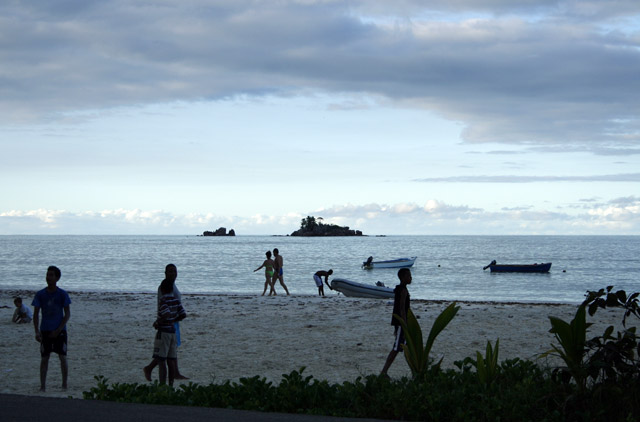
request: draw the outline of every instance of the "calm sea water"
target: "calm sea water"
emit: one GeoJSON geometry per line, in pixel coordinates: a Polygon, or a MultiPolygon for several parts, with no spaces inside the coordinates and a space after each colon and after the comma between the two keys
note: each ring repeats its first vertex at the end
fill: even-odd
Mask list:
{"type": "Polygon", "coordinates": [[[412,298],[450,300],[580,303],[586,290],[595,290],[611,285],[630,291],[640,291],[640,236],[410,236],[307,238],[263,236],[213,237],[184,236],[0,236],[0,264],[3,269],[0,288],[36,290],[45,286],[44,276],[48,265],[58,265],[63,273],[60,286],[70,291],[102,291],[155,292],[163,276],[166,263],[176,263],[179,272],[178,285],[183,293],[260,294],[263,287],[264,271],[253,272],[263,261],[265,252],[277,247],[284,258],[285,282],[294,295],[316,295],[317,290],[311,276],[316,270],[333,268],[334,276],[366,283],[384,282],[388,287],[397,284],[396,269],[361,270],[361,263],[370,255],[377,259],[418,256],[413,269],[412,298]],[[481,269],[494,259],[501,263],[553,262],[550,274],[492,274],[481,269]]]}

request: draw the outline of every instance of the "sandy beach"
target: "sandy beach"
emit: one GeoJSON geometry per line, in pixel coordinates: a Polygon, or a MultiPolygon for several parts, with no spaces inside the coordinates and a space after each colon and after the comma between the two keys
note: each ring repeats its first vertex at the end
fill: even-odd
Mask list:
{"type": "MultiPolygon", "coordinates": [[[[305,366],[305,374],[335,382],[350,380],[380,371],[393,341],[393,329],[390,325],[392,302],[385,300],[348,298],[331,293],[325,298],[306,296],[195,295],[183,294],[183,304],[189,316],[181,323],[182,345],[178,348],[180,371],[193,382],[203,384],[258,375],[277,382],[282,375],[305,366]]],[[[39,393],[39,346],[35,339],[33,324],[12,324],[13,296],[20,296],[30,305],[35,291],[0,290],[0,357],[0,393],[82,398],[82,392],[96,385],[94,376],[103,375],[112,383],[145,383],[142,367],[151,361],[156,303],[156,294],[69,292],[72,302],[68,331],[69,389],[60,389],[60,371],[57,356],[51,357],[46,393],[39,393]]],[[[455,361],[485,350],[486,342],[500,339],[500,360],[517,357],[534,359],[536,355],[549,349],[555,338],[549,332],[549,315],[569,320],[575,315],[576,305],[489,303],[460,302],[458,315],[436,340],[432,354],[436,357],[444,356],[443,366],[451,367],[455,361]]],[[[450,302],[412,301],[412,309],[419,318],[425,337],[436,317],[450,302]]],[[[589,321],[595,324],[590,330],[592,336],[599,335],[608,324],[620,325],[621,311],[601,310],[589,321]]],[[[403,357],[399,356],[389,372],[393,378],[411,374],[403,357]]],[[[157,380],[157,369],[152,376],[157,380]]]]}

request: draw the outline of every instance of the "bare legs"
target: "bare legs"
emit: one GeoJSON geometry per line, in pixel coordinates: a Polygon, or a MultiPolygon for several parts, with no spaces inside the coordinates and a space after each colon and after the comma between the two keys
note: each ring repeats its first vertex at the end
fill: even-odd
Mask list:
{"type": "Polygon", "coordinates": [[[147,381],[151,381],[152,380],[151,378],[152,370],[157,366],[157,362],[156,359],[153,359],[149,365],[144,367],[143,370],[145,377],[145,378],[147,381]]]}
{"type": "MultiPolygon", "coordinates": [[[[46,380],[47,376],[49,359],[49,355],[41,357],[40,374],[40,378],[41,384],[40,391],[46,391],[46,380]]],[[[67,357],[64,355],[59,355],[60,363],[61,367],[62,383],[62,388],[67,390],[68,368],[67,357]]]]}
{"type": "Polygon", "coordinates": [[[381,375],[386,376],[388,370],[399,352],[394,350],[391,350],[388,356],[383,368],[381,372],[381,375]]]}
{"type": "Polygon", "coordinates": [[[41,384],[40,391],[44,392],[45,390],[46,392],[46,380],[48,368],[49,356],[44,356],[41,358],[40,373],[40,378],[41,384]]]}
{"type": "Polygon", "coordinates": [[[270,289],[269,296],[278,294],[275,291],[275,276],[273,277],[268,276],[270,275],[265,275],[265,282],[264,289],[262,295],[263,297],[265,294],[268,286],[270,289]]]}
{"type": "Polygon", "coordinates": [[[62,387],[63,389],[67,389],[68,368],[67,357],[62,355],[59,356],[60,360],[61,367],[62,381],[62,387]]]}
{"type": "MultiPolygon", "coordinates": [[[[151,377],[153,369],[157,366],[159,366],[159,379],[160,383],[164,383],[166,379],[167,373],[167,368],[164,364],[164,361],[159,360],[154,358],[149,365],[145,366],[143,369],[144,374],[147,381],[152,381],[151,377]],[[164,378],[162,372],[164,369],[164,378]]],[[[173,379],[185,380],[190,378],[183,375],[179,372],[177,359],[167,361],[171,364],[169,368],[169,373],[170,385],[173,385],[173,379]],[[171,370],[173,369],[173,376],[171,370]]]]}
{"type": "Polygon", "coordinates": [[[275,285],[275,280],[277,279],[282,287],[283,287],[287,295],[290,295],[288,289],[283,280],[283,276],[281,275],[276,275],[278,276],[274,276],[273,284],[275,285]]]}

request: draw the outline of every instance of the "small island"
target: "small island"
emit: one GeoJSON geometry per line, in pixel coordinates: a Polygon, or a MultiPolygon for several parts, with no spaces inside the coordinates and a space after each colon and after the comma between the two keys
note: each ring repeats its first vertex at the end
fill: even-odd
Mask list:
{"type": "MultiPolygon", "coordinates": [[[[362,232],[358,230],[351,230],[349,227],[330,224],[324,224],[320,221],[316,221],[315,216],[308,216],[302,219],[300,228],[292,233],[291,236],[363,236],[362,232]]],[[[317,220],[323,220],[320,216],[317,220]]]]}
{"type": "Polygon", "coordinates": [[[234,236],[236,235],[234,230],[232,228],[227,234],[227,231],[225,227],[221,227],[214,232],[210,231],[204,231],[202,235],[203,236],[234,236]]]}

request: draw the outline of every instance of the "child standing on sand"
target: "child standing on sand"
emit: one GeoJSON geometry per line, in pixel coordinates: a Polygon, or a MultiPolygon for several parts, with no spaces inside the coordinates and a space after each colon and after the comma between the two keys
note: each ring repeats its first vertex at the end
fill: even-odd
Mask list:
{"type": "Polygon", "coordinates": [[[175,323],[182,320],[186,317],[186,313],[180,302],[173,294],[173,283],[169,280],[165,279],[160,285],[160,289],[162,294],[154,327],[158,330],[154,342],[154,353],[153,357],[154,361],[159,367],[159,382],[165,385],[167,377],[167,366],[168,368],[168,383],[172,386],[177,373],[177,347],[175,323]]]}
{"type": "Polygon", "coordinates": [[[70,299],[66,291],[57,287],[57,283],[61,277],[61,270],[53,265],[47,268],[46,279],[47,287],[37,292],[32,303],[34,307],[33,322],[35,330],[35,338],[40,343],[41,359],[40,371],[41,391],[46,391],[46,380],[49,358],[52,351],[58,354],[61,363],[62,383],[62,388],[67,389],[68,366],[67,359],[67,337],[66,324],[70,317],[70,299]],[[39,316],[42,308],[42,321],[40,325],[39,316]]]}
{"type": "Polygon", "coordinates": [[[410,306],[410,296],[407,287],[407,285],[411,284],[412,278],[411,271],[407,268],[401,268],[398,272],[398,276],[400,283],[395,287],[394,292],[395,297],[394,300],[393,311],[391,323],[395,328],[395,339],[392,349],[389,354],[380,375],[386,376],[389,368],[395,359],[398,353],[403,351],[401,345],[406,343],[404,333],[401,324],[397,319],[393,317],[393,314],[399,315],[403,321],[407,322],[407,316],[410,306]]]}

